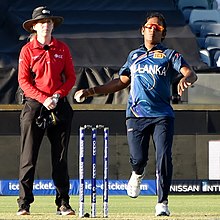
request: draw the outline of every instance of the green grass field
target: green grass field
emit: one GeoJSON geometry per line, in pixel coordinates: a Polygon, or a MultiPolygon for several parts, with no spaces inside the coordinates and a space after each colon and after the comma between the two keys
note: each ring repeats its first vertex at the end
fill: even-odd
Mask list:
{"type": "MultiPolygon", "coordinates": [[[[136,199],[132,199],[127,196],[109,196],[109,219],[128,220],[134,220],[139,219],[152,220],[156,219],[161,220],[165,219],[174,220],[220,220],[220,195],[213,195],[175,196],[169,196],[169,206],[171,213],[171,217],[154,217],[154,208],[157,199],[156,196],[140,196],[136,199]]],[[[0,196],[0,219],[2,220],[11,219],[9,220],[18,219],[25,219],[23,220],[32,219],[45,219],[45,220],[49,219],[54,220],[60,219],[64,220],[71,219],[79,219],[78,214],[78,196],[72,196],[70,201],[73,208],[77,210],[77,215],[69,217],[67,216],[56,216],[55,214],[56,208],[54,204],[54,196],[36,196],[34,202],[31,207],[31,216],[16,216],[17,207],[16,198],[18,197],[12,196],[0,196]]],[[[98,196],[97,199],[97,219],[102,219],[102,197],[98,196]]],[[[90,199],[89,195],[86,199],[86,203],[85,212],[90,213],[90,199]]]]}

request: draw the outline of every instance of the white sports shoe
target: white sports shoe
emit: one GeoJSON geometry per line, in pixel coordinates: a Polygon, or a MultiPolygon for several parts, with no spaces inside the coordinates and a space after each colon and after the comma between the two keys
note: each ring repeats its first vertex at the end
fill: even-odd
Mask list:
{"type": "Polygon", "coordinates": [[[127,186],[127,192],[128,196],[130,196],[132,198],[137,198],[139,196],[140,192],[140,185],[142,180],[144,176],[144,171],[142,175],[139,175],[134,172],[136,171],[133,171],[131,175],[130,179],[127,186]]]}
{"type": "Polygon", "coordinates": [[[155,207],[156,213],[155,211],[155,216],[169,216],[170,214],[170,210],[169,212],[168,205],[165,203],[157,203],[157,205],[155,207]]]}

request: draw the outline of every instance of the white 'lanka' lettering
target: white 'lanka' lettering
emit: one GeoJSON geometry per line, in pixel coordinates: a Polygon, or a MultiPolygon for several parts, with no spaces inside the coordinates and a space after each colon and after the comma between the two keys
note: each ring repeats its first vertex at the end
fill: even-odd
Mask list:
{"type": "Polygon", "coordinates": [[[138,72],[139,73],[145,73],[157,75],[161,75],[166,76],[166,67],[162,67],[157,65],[147,65],[147,64],[143,66],[139,64],[137,65],[132,65],[131,68],[131,72],[134,73],[138,72]]]}

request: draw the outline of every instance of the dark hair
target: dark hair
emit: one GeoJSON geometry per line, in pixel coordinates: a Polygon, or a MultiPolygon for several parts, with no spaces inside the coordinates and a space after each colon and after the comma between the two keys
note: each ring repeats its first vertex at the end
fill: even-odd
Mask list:
{"type": "MultiPolygon", "coordinates": [[[[163,28],[164,26],[163,35],[165,37],[167,29],[167,26],[166,21],[164,15],[159,12],[149,12],[146,17],[144,22],[141,27],[145,27],[144,26],[148,21],[150,18],[157,17],[162,23],[163,28]]],[[[162,41],[164,39],[163,37],[162,41]]]]}

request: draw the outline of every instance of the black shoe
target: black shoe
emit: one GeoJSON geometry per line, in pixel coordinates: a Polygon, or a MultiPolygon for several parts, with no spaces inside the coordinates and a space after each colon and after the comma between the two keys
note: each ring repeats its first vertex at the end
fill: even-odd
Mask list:
{"type": "Polygon", "coordinates": [[[73,210],[69,204],[63,204],[65,205],[61,205],[60,207],[57,207],[57,213],[55,214],[60,215],[75,215],[75,211],[73,210]]]}
{"type": "Polygon", "coordinates": [[[17,210],[17,214],[18,216],[23,215],[30,215],[30,210],[29,212],[30,208],[30,205],[24,204],[22,204],[19,208],[18,212],[17,210]]]}

